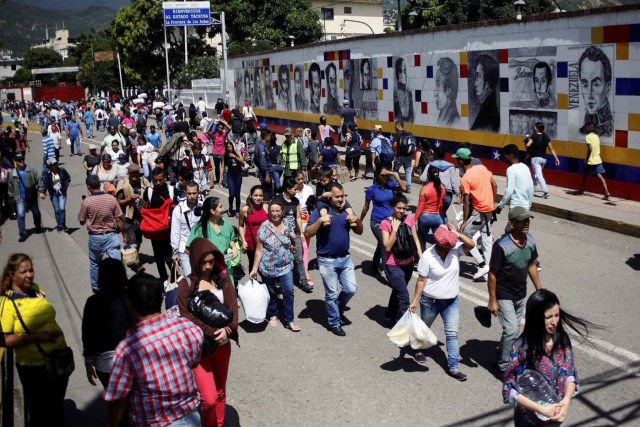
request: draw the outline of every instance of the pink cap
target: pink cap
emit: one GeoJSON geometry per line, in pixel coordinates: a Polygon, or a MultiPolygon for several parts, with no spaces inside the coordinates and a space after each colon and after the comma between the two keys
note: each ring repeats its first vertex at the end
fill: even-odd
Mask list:
{"type": "Polygon", "coordinates": [[[446,225],[441,225],[434,234],[435,242],[438,246],[448,250],[452,249],[456,244],[458,240],[457,234],[449,229],[446,225]]]}

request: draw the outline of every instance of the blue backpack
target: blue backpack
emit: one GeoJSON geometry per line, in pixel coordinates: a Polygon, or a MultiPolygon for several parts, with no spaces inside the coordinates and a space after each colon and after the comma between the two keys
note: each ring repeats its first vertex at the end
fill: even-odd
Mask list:
{"type": "Polygon", "coordinates": [[[381,135],[377,137],[381,140],[380,154],[379,157],[382,164],[392,163],[395,157],[395,156],[391,142],[389,139],[381,135]]]}

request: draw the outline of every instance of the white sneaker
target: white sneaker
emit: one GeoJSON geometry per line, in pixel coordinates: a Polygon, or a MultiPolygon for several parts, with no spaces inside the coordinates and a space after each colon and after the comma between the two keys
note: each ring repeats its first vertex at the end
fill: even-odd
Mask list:
{"type": "Polygon", "coordinates": [[[483,266],[485,267],[479,267],[476,273],[474,274],[473,279],[473,280],[477,280],[486,275],[487,275],[490,269],[488,265],[483,266]]]}

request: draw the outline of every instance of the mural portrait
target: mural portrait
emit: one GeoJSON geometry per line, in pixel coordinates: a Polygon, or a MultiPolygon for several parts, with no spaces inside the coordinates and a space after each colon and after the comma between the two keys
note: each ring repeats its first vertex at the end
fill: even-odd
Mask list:
{"type": "Polygon", "coordinates": [[[326,88],[327,86],[326,95],[326,102],[324,106],[324,114],[333,115],[339,115],[341,107],[341,103],[339,99],[338,90],[338,82],[336,65],[332,62],[330,62],[325,69],[326,88]]]}
{"type": "Polygon", "coordinates": [[[347,99],[352,107],[355,108],[355,104],[353,96],[354,93],[355,79],[356,74],[354,68],[354,60],[346,60],[342,61],[343,81],[343,99],[347,99]]]}
{"type": "Polygon", "coordinates": [[[615,53],[615,44],[606,44],[604,45],[568,46],[559,49],[559,57],[568,58],[568,90],[569,138],[575,140],[582,140],[584,136],[584,124],[589,123],[594,123],[596,133],[600,136],[600,140],[603,145],[614,145],[614,104],[615,82],[613,65],[615,53]]]}
{"type": "Polygon", "coordinates": [[[557,67],[556,60],[556,47],[543,47],[539,48],[509,49],[510,95],[510,107],[526,109],[546,109],[553,110],[557,109],[556,94],[556,83],[555,79],[557,67]]]}
{"type": "Polygon", "coordinates": [[[394,116],[395,120],[401,120],[406,123],[413,123],[415,118],[413,106],[413,97],[410,89],[408,85],[407,65],[403,57],[394,58],[394,67],[395,85],[393,94],[394,110],[394,116]]]}
{"type": "Polygon", "coordinates": [[[264,77],[265,85],[264,83],[265,99],[264,97],[265,104],[264,104],[267,109],[271,109],[274,108],[273,82],[272,77],[271,70],[271,66],[264,66],[264,77]]]}
{"type": "Polygon", "coordinates": [[[344,61],[343,66],[344,71],[348,66],[351,76],[349,89],[347,89],[349,80],[348,81],[346,71],[344,72],[345,98],[349,99],[351,106],[357,111],[357,117],[365,119],[377,119],[378,115],[377,78],[372,78],[372,74],[375,75],[377,70],[376,59],[370,58],[363,58],[349,61],[344,61]]]}
{"type": "Polygon", "coordinates": [[[320,103],[322,92],[322,87],[321,70],[319,65],[314,62],[309,66],[308,75],[309,86],[310,96],[310,101],[309,108],[310,112],[316,114],[320,114],[320,103]]]}
{"type": "Polygon", "coordinates": [[[239,104],[241,102],[243,95],[243,89],[244,71],[242,70],[236,70],[235,73],[235,96],[236,104],[239,104]]]}
{"type": "Polygon", "coordinates": [[[471,130],[490,132],[498,133],[500,126],[500,115],[499,68],[498,51],[475,51],[468,52],[469,72],[468,80],[469,106],[469,121],[471,130]]]}
{"type": "Polygon", "coordinates": [[[309,102],[306,95],[305,85],[305,81],[304,66],[301,64],[295,66],[294,71],[294,83],[293,87],[294,91],[294,103],[295,111],[301,112],[309,110],[309,102]]]}
{"type": "Polygon", "coordinates": [[[291,111],[290,88],[290,82],[289,69],[287,65],[280,65],[278,69],[278,73],[277,77],[278,83],[278,87],[277,91],[279,102],[279,107],[284,110],[291,111]]]}
{"type": "Polygon", "coordinates": [[[255,67],[253,71],[253,92],[252,105],[258,107],[263,106],[264,104],[262,81],[259,67],[255,67]]]}
{"type": "Polygon", "coordinates": [[[239,100],[239,104],[243,104],[244,101],[251,101],[251,79],[249,70],[248,69],[244,71],[243,80],[243,95],[244,99],[239,100]]]}
{"type": "Polygon", "coordinates": [[[552,139],[557,138],[557,113],[555,112],[540,110],[509,110],[509,133],[513,135],[520,135],[522,136],[534,134],[533,128],[535,123],[540,122],[545,125],[545,133],[552,139]]]}
{"type": "Polygon", "coordinates": [[[441,57],[436,62],[437,69],[435,77],[435,85],[434,96],[436,107],[439,112],[438,115],[437,124],[441,126],[452,126],[457,125],[460,121],[460,115],[456,104],[458,92],[458,84],[459,78],[458,65],[449,57],[441,57]]]}

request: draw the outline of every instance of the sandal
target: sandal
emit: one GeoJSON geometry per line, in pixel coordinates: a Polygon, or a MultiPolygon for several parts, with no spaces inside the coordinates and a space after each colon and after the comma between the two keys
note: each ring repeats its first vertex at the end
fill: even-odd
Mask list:
{"type": "Polygon", "coordinates": [[[603,197],[602,199],[607,201],[610,200],[610,193],[606,193],[603,197]]]}
{"type": "Polygon", "coordinates": [[[269,326],[273,327],[277,326],[277,318],[278,317],[274,316],[269,319],[268,324],[269,326]]]}
{"type": "Polygon", "coordinates": [[[292,322],[291,324],[285,325],[285,328],[290,330],[293,332],[300,332],[301,330],[299,326],[292,322]]]}

